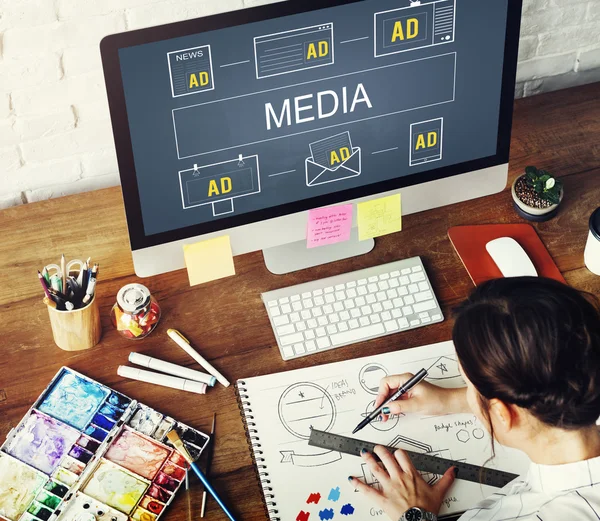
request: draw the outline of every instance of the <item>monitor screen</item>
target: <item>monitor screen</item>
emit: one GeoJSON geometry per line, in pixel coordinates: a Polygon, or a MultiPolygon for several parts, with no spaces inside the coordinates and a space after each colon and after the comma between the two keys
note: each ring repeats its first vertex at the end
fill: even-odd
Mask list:
{"type": "Polygon", "coordinates": [[[189,24],[184,35],[117,49],[144,235],[150,237],[178,230],[213,231],[373,193],[422,181],[426,172],[453,172],[447,168],[498,155],[502,88],[509,0],[367,0],[242,23],[237,18],[229,27],[220,14],[220,28],[189,33],[189,24]]]}

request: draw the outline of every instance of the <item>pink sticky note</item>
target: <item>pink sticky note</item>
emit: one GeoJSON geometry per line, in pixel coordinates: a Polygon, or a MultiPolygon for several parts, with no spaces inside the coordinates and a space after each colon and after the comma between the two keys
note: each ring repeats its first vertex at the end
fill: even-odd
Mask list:
{"type": "Polygon", "coordinates": [[[307,247],[311,248],[328,245],[349,240],[352,226],[352,204],[339,206],[315,209],[309,211],[308,225],[307,230],[307,247]]]}

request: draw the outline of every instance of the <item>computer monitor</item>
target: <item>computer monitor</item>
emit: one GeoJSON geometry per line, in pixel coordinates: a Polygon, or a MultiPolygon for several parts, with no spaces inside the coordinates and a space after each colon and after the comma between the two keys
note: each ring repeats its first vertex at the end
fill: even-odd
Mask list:
{"type": "Polygon", "coordinates": [[[404,215],[501,191],[506,186],[522,0],[361,0],[295,0],[108,36],[100,45],[135,270],[138,275],[147,276],[184,267],[183,244],[229,234],[234,255],[263,249],[269,270],[279,273],[369,250],[373,243],[352,240],[338,246],[306,249],[307,211],[313,208],[358,201],[401,192],[404,215]]]}

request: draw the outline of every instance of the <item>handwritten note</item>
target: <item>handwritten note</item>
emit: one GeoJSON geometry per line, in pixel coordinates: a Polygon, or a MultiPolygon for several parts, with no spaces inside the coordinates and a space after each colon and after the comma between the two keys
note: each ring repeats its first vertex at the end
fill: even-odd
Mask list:
{"type": "Polygon", "coordinates": [[[235,274],[235,270],[229,236],[223,236],[183,246],[185,261],[187,267],[190,284],[192,286],[230,276],[235,274]]]}
{"type": "Polygon", "coordinates": [[[352,226],[352,204],[339,206],[315,209],[309,211],[307,234],[307,247],[311,248],[333,244],[349,240],[352,226]]]}
{"type": "Polygon", "coordinates": [[[359,240],[364,240],[397,232],[402,230],[401,199],[401,194],[394,195],[360,203],[357,206],[357,215],[359,234],[359,240]]]}

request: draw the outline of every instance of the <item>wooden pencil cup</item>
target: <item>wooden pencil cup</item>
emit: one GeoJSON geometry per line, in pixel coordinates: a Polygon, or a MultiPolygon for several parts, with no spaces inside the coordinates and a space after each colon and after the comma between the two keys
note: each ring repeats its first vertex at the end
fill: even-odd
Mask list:
{"type": "Polygon", "coordinates": [[[88,349],[93,347],[100,341],[102,333],[99,310],[97,303],[94,296],[90,304],[83,308],[70,311],[60,311],[47,305],[54,341],[58,347],[66,351],[75,351],[88,349]]]}

